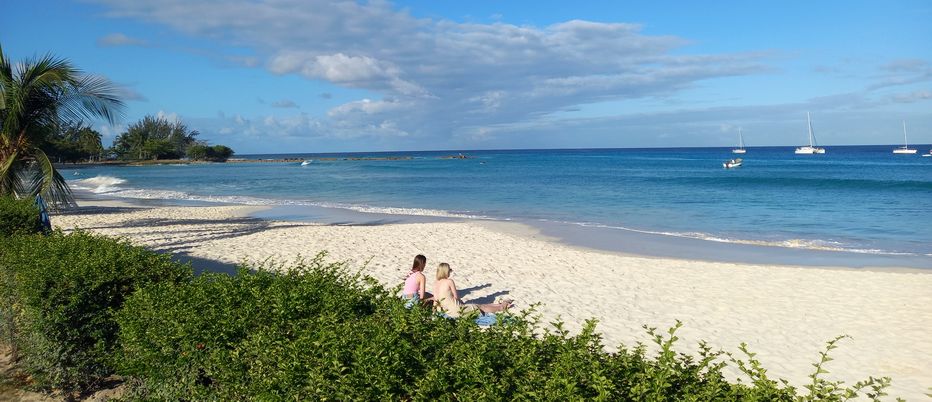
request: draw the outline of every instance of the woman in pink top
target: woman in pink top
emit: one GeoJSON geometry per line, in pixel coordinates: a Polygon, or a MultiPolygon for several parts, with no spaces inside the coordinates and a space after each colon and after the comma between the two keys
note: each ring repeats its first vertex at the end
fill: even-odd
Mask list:
{"type": "Polygon", "coordinates": [[[435,307],[441,312],[452,318],[459,318],[463,312],[468,312],[479,311],[484,314],[503,311],[509,308],[512,304],[512,300],[504,300],[500,303],[488,304],[479,304],[463,303],[458,295],[456,285],[450,277],[453,271],[449,264],[445,263],[440,263],[437,269],[434,298],[435,307]]]}
{"type": "Polygon", "coordinates": [[[430,295],[425,291],[426,287],[426,278],[422,272],[426,265],[426,257],[420,254],[415,257],[411,271],[405,279],[402,295],[403,298],[407,300],[406,307],[410,307],[421,301],[427,302],[431,299],[430,295]]]}

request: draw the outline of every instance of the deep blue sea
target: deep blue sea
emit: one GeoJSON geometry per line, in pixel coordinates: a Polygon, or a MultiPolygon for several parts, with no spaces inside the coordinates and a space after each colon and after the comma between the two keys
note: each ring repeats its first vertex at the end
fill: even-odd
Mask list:
{"type": "MultiPolygon", "coordinates": [[[[794,155],[792,147],[749,148],[741,168],[725,170],[721,162],[735,157],[728,148],[459,151],[334,154],[259,155],[238,156],[246,159],[295,158],[314,160],[307,167],[296,163],[240,163],[147,166],[99,166],[61,170],[75,187],[114,197],[208,201],[261,205],[290,205],[340,208],[385,214],[468,217],[529,222],[557,222],[584,227],[732,243],[819,250],[843,250],[866,254],[932,256],[932,157],[891,154],[892,146],[827,147],[826,155],[794,155]],[[326,156],[411,156],[412,160],[346,161],[317,161],[326,156]],[[442,159],[461,152],[471,159],[442,159]]],[[[922,145],[919,154],[929,152],[930,145],[922,145]]]]}

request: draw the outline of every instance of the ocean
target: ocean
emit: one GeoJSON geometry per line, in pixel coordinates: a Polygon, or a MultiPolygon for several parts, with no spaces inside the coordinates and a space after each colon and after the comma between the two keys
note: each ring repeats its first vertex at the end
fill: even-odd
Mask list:
{"type": "MultiPolygon", "coordinates": [[[[733,155],[728,148],[603,149],[403,152],[340,154],[245,155],[238,158],[255,159],[301,158],[313,161],[308,165],[270,162],[184,165],[63,167],[61,171],[74,188],[110,197],[277,206],[295,219],[320,217],[321,210],[399,217],[465,218],[516,221],[556,230],[556,237],[589,238],[602,247],[637,252],[637,248],[606,245],[611,233],[624,234],[617,242],[626,243],[640,239],[687,239],[697,244],[731,244],[786,250],[843,252],[851,256],[901,256],[932,265],[932,158],[915,155],[893,155],[891,146],[829,146],[825,155],[793,155],[793,147],[750,147],[745,155],[733,155]],[[394,157],[412,157],[404,160],[319,160],[328,157],[394,157]],[[736,156],[744,158],[743,167],[725,170],[721,163],[736,156]],[[461,153],[469,159],[443,158],[461,153]]],[[[918,147],[921,153],[928,152],[929,145],[918,147]]]]}

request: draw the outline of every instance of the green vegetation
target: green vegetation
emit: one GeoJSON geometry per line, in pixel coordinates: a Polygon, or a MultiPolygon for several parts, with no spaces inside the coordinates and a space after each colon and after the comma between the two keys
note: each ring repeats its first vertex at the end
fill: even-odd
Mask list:
{"type": "MultiPolygon", "coordinates": [[[[41,194],[52,208],[73,205],[73,197],[67,184],[52,162],[73,162],[99,159],[105,154],[99,133],[84,125],[85,120],[100,118],[112,124],[124,107],[115,87],[106,79],[83,74],[68,61],[48,55],[14,64],[5,56],[0,45],[0,196],[13,196],[27,199],[41,194]]],[[[188,155],[191,147],[196,160],[225,161],[233,154],[232,149],[221,145],[210,147],[195,139],[199,132],[190,130],[182,122],[170,122],[161,118],[147,116],[116,138],[110,151],[122,159],[176,159],[188,155]]]]}
{"type": "Polygon", "coordinates": [[[198,144],[196,138],[199,133],[195,130],[191,130],[183,123],[179,121],[173,122],[161,117],[146,116],[141,120],[128,126],[127,131],[116,137],[111,151],[122,159],[178,159],[184,155],[188,147],[198,144]]]}
{"type": "Polygon", "coordinates": [[[39,215],[39,211],[33,201],[28,199],[20,200],[7,196],[0,196],[0,241],[6,237],[15,235],[34,234],[42,232],[42,224],[39,215]]]}
{"type": "Polygon", "coordinates": [[[124,242],[80,232],[68,235],[57,233],[50,236],[30,235],[4,239],[0,255],[0,293],[3,341],[12,348],[20,366],[32,379],[34,387],[46,390],[57,389],[68,393],[80,391],[96,381],[113,373],[112,358],[118,347],[117,335],[118,327],[113,315],[121,309],[125,299],[140,287],[159,282],[180,282],[190,280],[191,267],[172,262],[169,256],[157,254],[124,242]]]}
{"type": "Polygon", "coordinates": [[[849,389],[822,379],[823,369],[818,366],[807,395],[781,381],[773,381],[746,348],[748,361],[730,359],[752,380],[748,383],[730,383],[723,378],[723,355],[703,345],[698,358],[675,352],[677,325],[665,333],[646,328],[660,352],[652,357],[643,345],[606,354],[594,321],[587,323],[579,335],[570,335],[558,321],[546,330],[528,311],[483,330],[468,320],[441,320],[427,309],[406,309],[393,293],[361,275],[349,275],[344,264],[324,264],[320,255],[311,261],[300,261],[290,267],[261,265],[254,272],[243,268],[235,275],[207,274],[181,285],[160,284],[142,289],[128,300],[118,317],[122,347],[120,371],[138,381],[132,397],[144,400],[649,400],[654,401],[692,400],[843,401],[868,388],[867,396],[880,398],[890,379],[869,379],[849,389]]]}
{"type": "MultiPolygon", "coordinates": [[[[130,385],[128,400],[456,400],[845,401],[860,395],[878,401],[890,383],[890,378],[871,378],[849,386],[824,378],[830,354],[842,337],[830,341],[803,390],[768,377],[762,363],[741,344],[743,356],[733,357],[702,344],[698,356],[675,352],[679,323],[664,333],[645,327],[657,353],[649,353],[643,344],[606,353],[594,320],[587,323],[578,335],[572,335],[558,322],[543,326],[531,310],[503,317],[498,324],[482,329],[468,319],[450,320],[438,317],[426,308],[406,309],[394,289],[386,289],[371,278],[350,272],[346,263],[325,264],[323,255],[287,266],[263,263],[251,270],[244,266],[234,275],[209,273],[194,277],[191,267],[123,241],[81,232],[43,236],[28,233],[28,219],[15,218],[26,230],[12,229],[0,248],[0,342],[13,349],[15,362],[32,387],[74,396],[116,372],[130,385]],[[747,377],[738,383],[726,381],[722,371],[729,365],[736,367],[747,377]]],[[[36,216],[25,201],[0,200],[0,217],[36,216]]]]}
{"type": "Polygon", "coordinates": [[[102,145],[100,133],[80,123],[67,123],[62,125],[58,131],[50,135],[45,144],[41,147],[51,159],[57,162],[70,162],[91,161],[100,160],[104,155],[104,148],[102,145]]]}
{"type": "Polygon", "coordinates": [[[192,160],[225,161],[233,154],[233,150],[228,147],[221,145],[209,146],[195,138],[200,134],[195,130],[190,130],[182,121],[170,121],[161,117],[145,116],[143,119],[129,126],[126,132],[121,134],[115,139],[111,152],[121,159],[134,160],[141,160],[178,159],[186,156],[192,160]]]}
{"type": "Polygon", "coordinates": [[[223,145],[218,145],[210,146],[199,144],[190,146],[187,150],[187,155],[189,159],[197,161],[204,161],[223,162],[230,158],[235,153],[232,149],[223,145]]]}
{"type": "Polygon", "coordinates": [[[13,195],[29,199],[39,193],[54,207],[73,203],[70,190],[45,151],[41,148],[60,127],[90,118],[101,118],[112,123],[121,110],[123,104],[115,94],[114,86],[103,78],[85,75],[66,60],[47,55],[37,59],[23,61],[13,65],[0,48],[0,195],[13,195]]]}

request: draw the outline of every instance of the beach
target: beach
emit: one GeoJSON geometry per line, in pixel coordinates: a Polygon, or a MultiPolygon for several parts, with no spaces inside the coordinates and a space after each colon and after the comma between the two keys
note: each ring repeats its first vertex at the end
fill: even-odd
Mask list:
{"type": "Polygon", "coordinates": [[[348,270],[360,270],[388,286],[400,285],[416,253],[428,257],[428,290],[432,289],[434,268],[438,262],[448,262],[454,269],[453,277],[465,301],[488,303],[500,298],[514,299],[520,309],[534,305],[544,324],[561,318],[572,333],[579,330],[587,319],[597,319],[608,350],[650,341],[641,325],[665,329],[682,320],[678,350],[693,353],[702,339],[714,348],[738,354],[738,345],[745,341],[772,377],[783,377],[798,387],[806,384],[825,342],[841,335],[848,335],[832,353],[826,378],[842,380],[848,385],[871,376],[890,376],[893,380],[889,395],[922,401],[932,385],[932,310],[932,276],[927,270],[887,268],[809,267],[704,261],[678,258],[648,257],[593,249],[562,243],[530,226],[510,222],[464,219],[403,223],[342,224],[260,219],[252,215],[268,207],[231,205],[186,206],[142,205],[110,200],[81,200],[79,208],[53,216],[53,224],[67,231],[77,228],[120,237],[158,251],[171,253],[199,268],[231,273],[237,263],[271,258],[284,263],[326,251],[328,261],[349,261],[348,270]]]}

